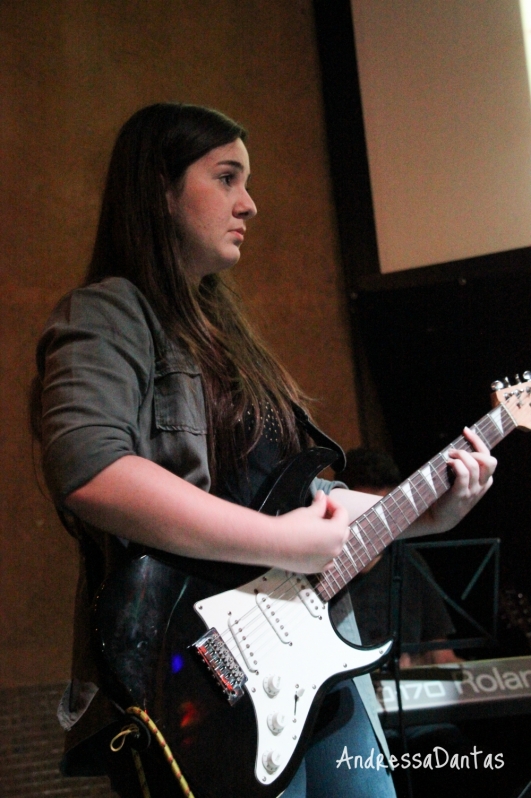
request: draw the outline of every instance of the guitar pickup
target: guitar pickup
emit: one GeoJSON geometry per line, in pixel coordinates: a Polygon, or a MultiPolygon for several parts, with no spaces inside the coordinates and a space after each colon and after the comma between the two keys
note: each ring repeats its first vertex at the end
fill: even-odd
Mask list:
{"type": "Polygon", "coordinates": [[[256,602],[258,606],[283,644],[291,644],[291,638],[290,631],[285,622],[283,617],[288,603],[276,599],[271,595],[258,592],[256,595],[256,602]]]}
{"type": "Polygon", "coordinates": [[[295,586],[300,599],[313,617],[321,618],[325,611],[325,605],[309,584],[307,578],[301,577],[296,578],[295,586]]]}
{"type": "Polygon", "coordinates": [[[196,651],[206,664],[217,682],[225,694],[231,707],[244,695],[243,686],[248,681],[245,674],[220,635],[215,628],[211,628],[194,643],[189,647],[196,651]]]}

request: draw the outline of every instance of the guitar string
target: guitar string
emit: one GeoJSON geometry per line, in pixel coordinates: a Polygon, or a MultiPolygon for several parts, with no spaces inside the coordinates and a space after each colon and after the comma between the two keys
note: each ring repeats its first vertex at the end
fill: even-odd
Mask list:
{"type": "MultiPolygon", "coordinates": [[[[260,666],[260,659],[265,657],[273,649],[278,649],[279,642],[282,646],[291,642],[289,637],[285,640],[278,636],[275,630],[259,610],[260,616],[253,620],[258,623],[258,628],[250,630],[251,624],[248,622],[243,629],[249,649],[248,656],[254,658],[257,669],[260,666]]],[[[289,633],[290,626],[293,626],[292,620],[297,618],[301,608],[292,603],[287,605],[282,617],[282,627],[287,628],[289,633]]],[[[222,636],[232,653],[240,651],[241,656],[244,656],[238,644],[229,630],[222,636]]]]}
{"type": "MultiPolygon", "coordinates": [[[[373,506],[366,513],[358,518],[350,527],[351,531],[357,525],[361,536],[364,531],[362,522],[367,521],[372,528],[377,538],[386,545],[416,520],[443,493],[447,491],[450,486],[449,480],[441,477],[447,467],[447,459],[440,453],[431,460],[415,473],[403,484],[407,483],[416,495],[417,501],[411,500],[401,485],[396,488],[388,494],[378,503],[386,510],[386,502],[392,502],[403,517],[405,522],[396,534],[390,531],[381,535],[370,514],[377,515],[373,506]],[[430,485],[429,481],[422,472],[428,467],[432,478],[437,478],[442,484],[442,491],[430,485]],[[408,503],[404,506],[412,509],[414,517],[409,517],[403,510],[398,497],[408,503]]],[[[475,426],[478,433],[488,445],[490,440],[483,433],[482,427],[489,425],[497,429],[489,414],[475,426]]],[[[466,449],[473,452],[473,446],[461,435],[448,448],[466,449]]],[[[367,542],[379,553],[382,549],[376,549],[373,536],[367,535],[367,539],[362,544],[367,549],[367,542]]],[[[356,548],[358,542],[356,534],[346,542],[350,549],[356,548]]],[[[357,550],[353,554],[361,563],[366,564],[364,554],[357,550]]],[[[379,516],[376,521],[384,529],[388,527],[379,516]]],[[[336,560],[344,557],[343,551],[336,560]]],[[[394,520],[392,511],[390,521],[394,520]]]]}
{"type": "MultiPolygon", "coordinates": [[[[369,545],[378,553],[393,540],[396,535],[379,515],[373,507],[363,516],[351,525],[351,531],[357,528],[359,535],[355,535],[348,540],[344,550],[336,560],[335,565],[348,574],[348,581],[363,567],[374,558],[369,555],[369,545]],[[353,574],[350,563],[346,561],[347,555],[352,562],[351,553],[358,561],[358,566],[353,574]],[[370,526],[374,534],[368,534],[365,522],[370,526]],[[375,544],[375,536],[380,544],[379,549],[375,544]]],[[[398,487],[379,502],[384,518],[396,523],[392,513],[386,505],[392,502],[404,518],[405,524],[398,524],[399,528],[398,533],[402,531],[400,527],[407,528],[420,514],[415,506],[413,506],[402,487],[398,487]],[[400,496],[407,501],[407,505],[414,514],[413,518],[408,517],[402,509],[401,505],[397,498],[400,496]],[[385,515],[388,509],[389,516],[385,515]]],[[[421,500],[422,504],[429,505],[421,494],[415,480],[416,474],[407,481],[417,495],[417,501],[421,500]]],[[[434,460],[430,465],[437,473],[437,467],[434,460]]],[[[425,477],[419,473],[420,478],[425,482],[425,477]]]]}
{"type": "MultiPolygon", "coordinates": [[[[304,589],[310,589],[319,598],[311,586],[311,582],[305,575],[293,573],[272,589],[271,593],[266,594],[272,603],[270,609],[276,613],[282,612],[282,617],[278,620],[288,627],[291,617],[298,615],[300,610],[300,605],[295,604],[290,600],[297,596],[303,602],[299,594],[304,589]],[[301,578],[301,585],[294,584],[293,580],[301,578]],[[287,583],[289,588],[280,593],[287,583]],[[281,604],[282,601],[288,601],[288,604],[281,604]],[[301,587],[305,583],[305,588],[301,587]]],[[[256,656],[264,651],[260,647],[260,637],[264,638],[264,642],[271,648],[278,638],[275,629],[259,607],[255,605],[238,619],[238,627],[242,629],[242,640],[244,631],[246,646],[253,647],[253,652],[256,656]],[[269,635],[268,630],[270,626],[274,636],[269,635]]],[[[240,648],[230,627],[227,627],[221,635],[232,653],[240,648]]]]}
{"type": "MultiPolygon", "coordinates": [[[[377,514],[373,507],[350,527],[357,526],[361,539],[361,544],[365,550],[358,548],[360,542],[355,535],[349,539],[345,545],[349,552],[344,551],[334,560],[334,567],[341,576],[338,580],[334,573],[329,572],[340,589],[356,574],[351,574],[351,564],[344,559],[348,556],[351,562],[350,551],[354,548],[354,555],[359,561],[363,567],[373,559],[368,554],[367,544],[374,546],[373,538],[370,534],[363,541],[363,521],[366,520],[375,533],[377,538],[386,545],[411,524],[420,514],[415,506],[416,516],[411,520],[403,513],[407,524],[395,534],[391,531],[382,538],[370,515],[373,509],[373,518],[377,514]],[[345,571],[349,577],[345,580],[344,575],[345,571]],[[384,540],[389,536],[389,541],[384,540]]],[[[450,483],[446,475],[447,459],[440,453],[407,480],[426,509],[441,495],[449,489],[450,483]],[[442,491],[433,485],[433,491],[427,479],[423,473],[428,468],[432,479],[438,479],[442,484],[442,491]],[[424,497],[426,485],[431,492],[428,496],[429,501],[424,497]],[[419,477],[421,481],[419,486],[419,477]]],[[[472,427],[487,445],[492,445],[491,438],[499,437],[499,430],[493,421],[490,412],[472,427]],[[494,436],[488,434],[488,425],[495,431],[494,436]]],[[[442,452],[446,452],[451,448],[473,451],[473,448],[466,438],[460,436],[442,452]]],[[[385,515],[385,502],[390,497],[400,509],[395,497],[399,491],[404,495],[405,491],[399,486],[378,503],[383,509],[385,515]]],[[[385,530],[386,524],[378,517],[377,523],[385,530]]]]}
{"type": "MultiPolygon", "coordinates": [[[[351,536],[347,542],[348,550],[343,552],[336,558],[335,564],[342,566],[341,570],[348,572],[348,581],[359,572],[358,565],[363,567],[374,558],[365,559],[368,553],[367,544],[371,545],[374,550],[379,553],[373,539],[361,525],[365,520],[372,529],[380,543],[385,543],[385,538],[389,536],[391,540],[395,539],[393,533],[372,508],[350,526],[351,536]],[[384,530],[388,528],[388,534],[384,533],[383,538],[373,520],[384,530]],[[362,543],[352,531],[357,526],[362,543]],[[364,531],[367,536],[366,542],[362,539],[364,531]],[[365,551],[358,549],[359,545],[365,546],[365,551]],[[359,561],[357,565],[354,561],[352,555],[359,561]],[[351,573],[351,563],[354,568],[354,574],[351,573]],[[349,557],[349,563],[345,562],[345,557],[349,557]]],[[[450,486],[449,480],[442,477],[443,469],[447,470],[447,462],[441,452],[414,474],[407,481],[421,503],[428,507],[450,486]],[[430,468],[430,477],[435,475],[442,484],[443,490],[431,486],[423,472],[426,468],[430,468]],[[427,486],[436,499],[429,496],[430,501],[426,500],[425,495],[427,486]],[[419,485],[419,478],[422,480],[419,485]]],[[[257,605],[239,619],[239,623],[243,623],[250,634],[255,634],[252,647],[257,648],[258,638],[262,636],[271,624],[257,605]],[[252,626],[253,622],[259,626],[257,638],[252,626]]],[[[271,593],[266,595],[277,608],[283,600],[287,602],[300,593],[298,587],[292,583],[293,577],[287,577],[284,581],[276,586],[271,593]],[[286,584],[290,585],[288,589],[276,596],[274,594],[283,589],[286,584]]],[[[500,435],[500,430],[493,421],[489,413],[473,427],[487,445],[492,445],[490,439],[500,435]],[[488,424],[494,431],[494,436],[489,435],[487,431],[488,424]]],[[[417,518],[420,513],[417,506],[412,507],[410,499],[402,488],[399,486],[380,502],[383,510],[387,509],[385,505],[386,500],[393,503],[408,523],[405,528],[416,519],[410,520],[401,508],[398,497],[405,498],[408,504],[415,512],[417,518]]],[[[336,593],[338,591],[330,584],[330,579],[335,580],[337,589],[344,587],[333,572],[323,572],[318,578],[319,582],[325,579],[336,593]]],[[[462,435],[447,448],[467,449],[473,451],[472,447],[462,435]]],[[[226,643],[225,634],[230,642],[230,647],[239,648],[231,630],[228,626],[222,635],[226,643]]],[[[285,604],[283,608],[283,620],[287,621],[290,604],[285,604]]],[[[268,637],[275,643],[275,638],[268,637]]],[[[300,609],[297,605],[296,610],[300,609]]],[[[399,534],[401,530],[399,525],[399,534]]]]}
{"type": "MultiPolygon", "coordinates": [[[[419,470],[407,481],[417,500],[416,504],[427,509],[440,496],[450,488],[450,482],[447,471],[448,465],[446,456],[450,448],[473,451],[473,447],[464,436],[460,436],[419,470]],[[423,472],[428,468],[432,483],[431,485],[423,472]],[[436,486],[436,481],[442,484],[436,486]]],[[[349,575],[347,581],[342,574],[339,580],[334,573],[328,572],[322,576],[317,585],[317,589],[327,582],[329,587],[328,593],[324,597],[318,589],[317,593],[325,600],[331,598],[353,577],[351,565],[352,559],[351,552],[360,563],[368,563],[366,552],[359,548],[360,542],[355,535],[347,541],[345,548],[335,561],[334,565],[340,574],[345,572],[349,575]],[[336,582],[335,587],[331,582],[331,578],[336,582]],[[350,562],[345,561],[347,556],[350,562]]],[[[471,428],[491,447],[517,426],[509,415],[509,424],[505,424],[506,416],[502,407],[502,431],[493,419],[492,411],[471,428]]],[[[411,502],[402,487],[398,486],[392,496],[390,494],[382,500],[381,506],[386,509],[385,501],[389,496],[398,508],[407,522],[398,532],[389,534],[391,541],[412,523],[421,513],[417,506],[412,507],[415,516],[411,519],[403,512],[397,499],[398,496],[405,496],[411,508],[411,502]]],[[[356,525],[366,549],[368,542],[375,548],[372,538],[368,534],[367,541],[363,541],[364,520],[373,528],[382,543],[380,535],[367,511],[366,517],[359,518],[356,525]]]]}
{"type": "MultiPolygon", "coordinates": [[[[355,533],[347,542],[346,546],[348,553],[344,551],[336,558],[335,566],[347,572],[349,581],[394,539],[394,535],[376,511],[374,506],[350,526],[351,531],[357,528],[362,542],[355,533]],[[350,564],[344,560],[352,550],[358,562],[358,566],[352,574],[350,564]],[[365,528],[365,520],[373,532],[373,535],[369,534],[365,528]],[[371,557],[369,553],[369,544],[376,553],[371,557]],[[382,545],[378,548],[374,541],[374,536],[382,545]],[[358,548],[361,544],[363,549],[358,548]]],[[[418,516],[415,511],[415,518],[409,519],[402,510],[396,498],[398,494],[406,495],[399,485],[394,491],[387,495],[378,503],[382,508],[383,515],[387,518],[385,513],[386,503],[393,502],[407,522],[406,527],[418,516]]],[[[392,513],[389,513],[392,521],[392,513]]],[[[412,504],[408,501],[409,507],[412,504]]]]}
{"type": "MultiPolygon", "coordinates": [[[[418,517],[419,513],[408,499],[408,505],[414,512],[414,517],[410,519],[402,510],[396,497],[400,495],[406,496],[405,492],[400,485],[390,493],[386,495],[378,504],[382,509],[382,514],[386,520],[384,521],[374,507],[370,508],[353,526],[358,528],[360,541],[357,536],[347,542],[349,548],[357,547],[356,555],[362,567],[369,563],[376,555],[370,556],[368,546],[369,544],[378,554],[418,517]],[[398,523],[387,506],[390,502],[394,502],[406,522],[405,524],[398,523]],[[393,532],[389,526],[389,521],[399,530],[393,532]],[[375,538],[381,544],[379,549],[375,544],[375,538]],[[359,545],[363,546],[363,549],[359,549],[359,545]],[[373,535],[369,534],[372,528],[373,535]],[[390,515],[385,515],[387,510],[390,515]]],[[[344,585],[353,577],[350,564],[344,560],[346,555],[342,553],[335,561],[335,567],[342,572],[341,579],[344,585]],[[344,579],[344,572],[348,574],[348,579],[344,579]]],[[[422,503],[429,507],[418,485],[418,477],[423,481],[419,484],[425,488],[428,483],[427,478],[419,470],[407,481],[414,489],[422,503]]],[[[438,455],[421,470],[425,470],[428,466],[433,477],[433,473],[439,476],[436,462],[438,455]]],[[[430,486],[431,494],[437,498],[438,491],[430,486]]]]}
{"type": "MultiPolygon", "coordinates": [[[[347,571],[350,580],[359,570],[359,566],[363,567],[366,564],[372,559],[368,552],[367,544],[371,545],[375,552],[380,553],[374,543],[373,537],[367,534],[366,541],[363,541],[363,537],[362,533],[366,532],[358,520],[358,523],[351,525],[351,533],[353,528],[357,526],[364,546],[366,550],[365,552],[357,550],[358,538],[354,535],[347,541],[348,551],[339,556],[340,564],[345,566],[345,557],[348,556],[350,561],[343,569],[347,571]],[[351,549],[358,562],[354,563],[351,554],[351,549]],[[355,566],[353,574],[350,563],[355,566]]],[[[385,533],[385,525],[375,512],[371,513],[369,511],[366,515],[366,520],[380,542],[386,544],[388,539],[393,540],[393,533],[389,530],[385,533]],[[373,520],[376,520],[384,531],[383,538],[373,520]]],[[[428,507],[429,503],[424,499],[422,488],[428,484],[427,478],[419,471],[409,481],[417,495],[417,501],[419,500],[428,507]],[[419,487],[418,482],[419,476],[422,481],[419,487]]],[[[443,489],[447,490],[447,485],[441,477],[439,468],[436,461],[439,457],[442,463],[446,468],[446,463],[444,458],[439,455],[426,465],[430,470],[430,476],[436,475],[442,483],[443,489]]],[[[396,489],[393,495],[389,495],[384,499],[391,499],[409,524],[415,519],[410,519],[404,514],[396,497],[400,495],[405,496],[405,491],[396,489]]],[[[467,444],[466,439],[462,438],[455,443],[458,445],[467,444]]],[[[333,573],[332,576],[338,587],[340,583],[333,573]]],[[[432,492],[437,497],[439,490],[433,488],[432,492]]],[[[276,596],[277,600],[284,596],[276,596]]],[[[325,577],[329,576],[328,572],[325,577]]]]}
{"type": "MultiPolygon", "coordinates": [[[[238,620],[238,626],[246,629],[246,638],[249,639],[249,634],[255,634],[254,641],[257,641],[256,632],[260,635],[272,626],[258,605],[254,604],[252,608],[242,615],[238,620]],[[252,624],[258,624],[258,630],[252,628],[252,624]]],[[[276,585],[267,595],[276,607],[281,600],[289,600],[298,594],[297,588],[291,583],[291,579],[288,575],[284,581],[276,585]],[[275,593],[282,590],[288,585],[287,589],[275,597],[275,593]],[[290,598],[290,591],[293,595],[290,598]]],[[[239,648],[238,644],[230,627],[226,627],[221,634],[224,640],[226,634],[238,650],[239,648]]],[[[276,635],[273,627],[271,630],[276,635]]]]}

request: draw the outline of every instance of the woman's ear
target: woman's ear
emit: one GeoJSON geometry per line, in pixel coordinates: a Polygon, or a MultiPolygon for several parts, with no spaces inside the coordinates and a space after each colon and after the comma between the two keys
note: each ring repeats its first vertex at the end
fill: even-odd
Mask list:
{"type": "Polygon", "coordinates": [[[178,212],[179,204],[179,199],[182,192],[184,179],[182,178],[172,183],[168,178],[161,174],[160,176],[165,194],[168,210],[171,216],[175,219],[178,212]]]}
{"type": "Polygon", "coordinates": [[[169,188],[165,189],[165,194],[169,213],[174,219],[177,213],[178,201],[174,188],[169,188]]]}

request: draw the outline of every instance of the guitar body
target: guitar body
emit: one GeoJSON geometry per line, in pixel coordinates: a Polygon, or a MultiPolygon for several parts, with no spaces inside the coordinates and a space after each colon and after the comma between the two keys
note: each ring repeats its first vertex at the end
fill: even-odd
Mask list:
{"type": "MultiPolygon", "coordinates": [[[[451,487],[448,460],[450,449],[473,450],[465,436],[459,437],[350,525],[351,535],[327,572],[309,577],[276,569],[267,570],[174,557],[158,552],[132,558],[128,565],[109,576],[100,588],[93,607],[95,649],[101,660],[101,679],[108,695],[125,709],[132,705],[146,711],[162,732],[196,798],[275,798],[286,788],[300,764],[324,696],[333,683],[378,666],[391,650],[391,641],[370,649],[350,644],[335,631],[330,615],[330,607],[348,582],[451,487]]],[[[257,500],[254,508],[275,516],[305,504],[311,480],[337,457],[330,449],[313,447],[283,462],[257,500]]],[[[493,409],[472,427],[490,449],[516,428],[531,428],[531,373],[527,371],[514,387],[506,381],[493,383],[493,409]]]]}
{"type": "Polygon", "coordinates": [[[299,598],[302,584],[308,589],[308,581],[300,576],[273,569],[247,585],[209,598],[205,595],[194,604],[198,617],[193,634],[196,640],[209,629],[216,629],[244,672],[246,679],[242,696],[232,706],[207,666],[189,646],[188,611],[175,607],[165,639],[162,663],[171,662],[176,655],[183,666],[176,674],[164,666],[164,679],[157,694],[174,709],[166,714],[165,731],[174,753],[193,785],[208,772],[215,775],[215,788],[206,778],[207,788],[197,794],[218,798],[229,795],[276,796],[290,781],[301,761],[319,708],[329,687],[347,676],[373,669],[389,652],[390,644],[367,650],[351,646],[335,633],[329,617],[329,605],[323,605],[314,594],[314,603],[319,606],[319,616],[312,613],[299,598]],[[275,630],[258,605],[261,601],[272,608],[271,622],[279,621],[279,630],[275,630]],[[278,756],[278,767],[271,773],[264,763],[271,754],[278,756]],[[279,731],[269,726],[273,718],[283,726],[279,731]],[[268,680],[273,690],[280,688],[274,696],[265,691],[268,680]]]}
{"type": "MultiPolygon", "coordinates": [[[[145,710],[159,727],[196,798],[225,798],[233,795],[248,798],[275,798],[286,788],[301,762],[321,704],[328,689],[343,678],[372,670],[389,654],[391,642],[369,649],[350,644],[336,632],[330,618],[330,605],[319,598],[307,577],[277,569],[235,568],[235,585],[228,585],[182,570],[178,558],[147,554],[138,557],[104,581],[93,606],[95,642],[106,692],[125,708],[133,704],[145,710]],[[242,573],[252,577],[244,585],[237,579],[242,573]]],[[[273,479],[260,507],[267,513],[285,512],[303,503],[312,478],[336,456],[327,449],[310,449],[290,459],[273,479]]],[[[214,574],[218,564],[209,564],[214,574]]]]}

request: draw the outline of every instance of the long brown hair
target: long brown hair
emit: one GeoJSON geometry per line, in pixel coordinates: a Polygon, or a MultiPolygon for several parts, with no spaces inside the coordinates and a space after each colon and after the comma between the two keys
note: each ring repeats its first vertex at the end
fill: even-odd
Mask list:
{"type": "Polygon", "coordinates": [[[213,483],[227,468],[231,468],[254,447],[262,433],[266,411],[269,407],[279,427],[282,450],[287,454],[299,449],[299,437],[292,409],[292,402],[300,403],[304,398],[294,382],[249,324],[237,296],[224,277],[217,274],[205,276],[198,286],[190,276],[183,262],[180,234],[168,210],[166,194],[167,187],[178,189],[189,166],[211,150],[246,137],[246,131],[238,124],[217,111],[194,105],[165,103],[152,105],[137,112],[121,129],[111,157],[93,254],[85,279],[85,285],[110,276],[122,276],[134,283],[147,298],[167,335],[188,347],[202,371],[209,435],[209,462],[213,483]],[[247,412],[251,416],[250,432],[242,438],[243,418],[247,412]]]}

